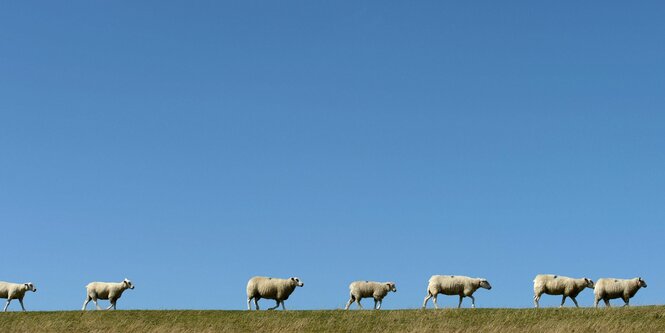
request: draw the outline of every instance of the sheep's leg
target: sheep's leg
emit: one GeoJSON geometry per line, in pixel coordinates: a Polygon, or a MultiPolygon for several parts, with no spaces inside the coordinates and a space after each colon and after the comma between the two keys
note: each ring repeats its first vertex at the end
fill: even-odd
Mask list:
{"type": "Polygon", "coordinates": [[[285,310],[286,310],[284,300],[281,301],[282,309],[285,310]]]}
{"type": "Polygon", "coordinates": [[[433,295],[433,302],[436,309],[440,309],[439,308],[437,300],[437,295],[435,295],[437,294],[433,295]]]}
{"type": "Polygon", "coordinates": [[[575,297],[570,297],[574,303],[577,308],[579,308],[578,302],[577,302],[575,297]]]}
{"type": "Polygon", "coordinates": [[[563,308],[565,301],[567,296],[565,294],[564,296],[563,294],[561,303],[560,308],[563,308]]]}
{"type": "Polygon", "coordinates": [[[535,308],[539,308],[539,301],[542,295],[541,293],[536,293],[534,296],[534,304],[535,308]]]}
{"type": "Polygon", "coordinates": [[[254,300],[255,305],[257,312],[259,309],[259,304],[258,302],[260,298],[259,297],[255,297],[254,300]]]}
{"type": "Polygon", "coordinates": [[[115,311],[116,307],[116,304],[117,298],[109,298],[110,305],[106,309],[106,310],[110,310],[112,307],[115,311]]]}
{"type": "Polygon", "coordinates": [[[354,296],[352,295],[351,294],[350,298],[345,307],[345,310],[348,310],[350,306],[355,300],[354,296]]]}
{"type": "Polygon", "coordinates": [[[90,300],[91,300],[93,299],[89,296],[87,296],[85,301],[84,302],[82,309],[82,311],[85,311],[88,304],[90,300]]]}
{"type": "Polygon", "coordinates": [[[472,308],[476,309],[474,308],[476,308],[475,303],[475,297],[472,295],[468,296],[471,298],[472,302],[472,308]]]}
{"type": "Polygon", "coordinates": [[[373,309],[376,310],[377,308],[377,301],[378,303],[377,299],[374,299],[374,305],[373,309]]]}
{"type": "Polygon", "coordinates": [[[26,310],[23,303],[23,299],[21,298],[18,299],[21,306],[22,310],[23,311],[25,312],[26,310]]]}
{"type": "Polygon", "coordinates": [[[277,300],[276,303],[277,304],[273,307],[268,309],[269,310],[273,310],[279,307],[280,303],[281,302],[277,300]]]}
{"type": "Polygon", "coordinates": [[[11,301],[11,300],[12,299],[8,298],[5,306],[3,311],[6,312],[9,305],[11,301]]]}
{"type": "Polygon", "coordinates": [[[610,303],[608,298],[604,298],[604,302],[606,306],[607,307],[611,307],[610,303]]]}
{"type": "Polygon", "coordinates": [[[463,299],[464,296],[460,295],[459,298],[458,309],[462,307],[461,306],[463,299]]]}
{"type": "Polygon", "coordinates": [[[380,299],[374,299],[375,304],[374,307],[375,310],[380,310],[382,302],[382,300],[380,299]]]}
{"type": "Polygon", "coordinates": [[[624,297],[623,299],[625,303],[624,306],[624,307],[628,307],[629,305],[629,300],[631,300],[627,297],[624,297]]]}
{"type": "Polygon", "coordinates": [[[360,298],[356,298],[356,302],[359,308],[362,310],[363,308],[360,302],[361,298],[359,297],[360,298]]]}
{"type": "Polygon", "coordinates": [[[425,309],[426,307],[426,305],[429,299],[433,297],[432,296],[428,291],[428,295],[425,297],[422,307],[422,309],[425,309]]]}
{"type": "Polygon", "coordinates": [[[597,308],[598,306],[598,305],[600,298],[596,297],[594,299],[594,308],[597,308]]]}
{"type": "Polygon", "coordinates": [[[247,303],[247,309],[250,310],[251,310],[251,302],[252,298],[248,298],[247,303]]]}
{"type": "Polygon", "coordinates": [[[97,310],[101,310],[101,308],[98,304],[98,302],[97,298],[94,298],[92,299],[95,305],[97,310]]]}

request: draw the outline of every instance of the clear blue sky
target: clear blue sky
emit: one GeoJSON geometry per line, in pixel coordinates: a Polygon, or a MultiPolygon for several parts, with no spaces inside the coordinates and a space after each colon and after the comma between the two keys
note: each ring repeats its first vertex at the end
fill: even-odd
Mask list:
{"type": "MultiPolygon", "coordinates": [[[[348,283],[361,279],[396,281],[398,290],[384,301],[384,308],[420,307],[429,276],[436,273],[486,277],[495,288],[477,291],[478,307],[531,307],[533,277],[539,272],[590,278],[643,276],[650,285],[631,301],[635,304],[665,304],[663,255],[665,248],[665,6],[662,2],[562,1],[481,2],[237,1],[83,1],[3,1],[0,10],[0,222],[3,231],[0,280],[34,282],[39,290],[25,299],[30,310],[80,309],[86,282],[132,279],[137,287],[118,302],[121,309],[245,309],[245,283],[251,275],[298,276],[306,283],[285,303],[289,309],[340,308],[348,299],[348,283]]],[[[580,305],[590,306],[593,294],[589,289],[579,296],[580,305]]],[[[542,305],[557,305],[561,298],[543,297],[542,305]]],[[[455,297],[439,301],[447,306],[456,304],[455,297]]]]}

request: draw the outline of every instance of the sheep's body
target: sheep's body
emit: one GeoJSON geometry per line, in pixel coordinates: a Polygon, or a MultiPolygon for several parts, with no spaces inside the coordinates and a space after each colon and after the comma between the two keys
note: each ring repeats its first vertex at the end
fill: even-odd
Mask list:
{"type": "Polygon", "coordinates": [[[354,281],[349,285],[350,293],[350,298],[346,305],[345,309],[348,310],[350,306],[355,301],[361,310],[362,306],[360,302],[362,298],[374,298],[374,309],[380,310],[383,298],[391,291],[396,293],[396,288],[395,283],[391,282],[358,281],[354,281]]]}
{"type": "Polygon", "coordinates": [[[534,304],[537,309],[539,306],[539,301],[542,294],[555,295],[563,295],[560,307],[564,305],[566,298],[570,297],[573,301],[576,307],[580,307],[579,306],[576,300],[577,295],[586,288],[594,289],[594,285],[593,281],[587,278],[580,278],[576,279],[563,276],[547,274],[538,274],[534,280],[534,304]]]}
{"type": "Polygon", "coordinates": [[[105,300],[109,300],[110,304],[107,310],[112,309],[110,308],[116,309],[116,303],[126,289],[134,289],[134,286],[130,280],[125,279],[121,282],[116,283],[114,282],[91,282],[86,287],[87,296],[84,302],[82,310],[85,311],[88,303],[92,300],[98,310],[101,309],[98,304],[97,299],[105,300]]]}
{"type": "Polygon", "coordinates": [[[597,281],[594,291],[594,306],[597,307],[600,300],[603,299],[607,307],[610,307],[610,299],[620,298],[625,302],[625,306],[629,306],[629,301],[637,292],[642,287],[646,288],[647,284],[643,279],[638,277],[639,278],[627,279],[603,278],[597,281]]]}
{"type": "Polygon", "coordinates": [[[23,303],[23,299],[27,291],[31,291],[36,292],[36,288],[34,286],[31,282],[25,283],[12,283],[8,282],[0,281],[0,298],[4,298],[7,299],[3,312],[4,311],[6,312],[9,305],[12,299],[18,299],[20,304],[23,311],[26,311],[23,303]]]}
{"type": "Polygon", "coordinates": [[[251,310],[251,300],[254,299],[256,310],[259,310],[259,306],[258,301],[262,298],[276,300],[276,306],[268,310],[272,310],[282,305],[283,310],[287,310],[285,308],[284,301],[287,300],[296,287],[301,287],[305,285],[296,277],[285,279],[274,278],[257,276],[250,279],[247,285],[247,302],[248,310],[251,310]]]}
{"type": "Polygon", "coordinates": [[[426,308],[426,304],[430,298],[433,298],[434,305],[438,310],[437,295],[439,294],[450,295],[448,296],[458,295],[459,299],[458,308],[460,308],[464,297],[470,297],[472,300],[472,307],[475,308],[475,300],[473,293],[479,288],[491,289],[491,286],[486,279],[478,278],[473,278],[465,276],[443,275],[434,275],[429,279],[428,290],[428,295],[425,297],[422,308],[426,308]]]}

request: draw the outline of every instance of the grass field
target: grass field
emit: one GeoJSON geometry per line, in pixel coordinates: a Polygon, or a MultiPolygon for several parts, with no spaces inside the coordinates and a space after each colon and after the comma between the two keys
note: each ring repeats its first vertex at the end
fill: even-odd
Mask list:
{"type": "Polygon", "coordinates": [[[78,311],[54,312],[0,313],[0,332],[222,332],[322,332],[326,331],[347,332],[564,332],[665,332],[665,306],[600,309],[467,309],[370,311],[343,311],[339,310],[319,311],[265,311],[259,312],[237,311],[136,311],[82,312],[78,311]]]}

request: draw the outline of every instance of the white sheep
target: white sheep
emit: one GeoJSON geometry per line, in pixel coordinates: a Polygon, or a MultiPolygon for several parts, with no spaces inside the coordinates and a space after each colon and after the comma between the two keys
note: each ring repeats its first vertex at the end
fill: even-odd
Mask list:
{"type": "Polygon", "coordinates": [[[281,303],[283,311],[285,308],[284,301],[287,300],[296,287],[303,287],[304,283],[297,277],[293,277],[285,279],[255,276],[250,279],[247,284],[247,304],[248,310],[251,310],[251,300],[254,299],[256,310],[259,310],[259,306],[258,301],[262,298],[276,300],[276,305],[272,308],[267,309],[269,310],[275,310],[281,303]]]}
{"type": "Polygon", "coordinates": [[[629,301],[637,292],[641,287],[646,288],[648,284],[640,277],[630,279],[602,278],[597,281],[595,286],[594,293],[595,298],[594,303],[594,307],[597,307],[600,300],[603,299],[607,307],[610,307],[610,299],[620,298],[625,302],[625,306],[629,306],[629,301]]]}
{"type": "Polygon", "coordinates": [[[577,295],[586,288],[594,289],[594,283],[591,279],[585,278],[571,278],[563,276],[547,274],[538,274],[534,280],[534,304],[537,309],[539,306],[539,301],[542,294],[555,295],[563,295],[560,307],[564,305],[566,298],[570,297],[573,301],[576,307],[580,307],[579,306],[576,300],[577,295]]]}
{"type": "Polygon", "coordinates": [[[26,311],[23,303],[23,299],[26,291],[31,291],[36,292],[37,290],[31,282],[25,283],[13,283],[0,281],[0,298],[6,298],[7,300],[4,309],[5,313],[12,299],[18,299],[20,304],[23,311],[26,311]]]}
{"type": "Polygon", "coordinates": [[[110,310],[111,308],[116,309],[116,303],[126,289],[134,289],[134,286],[130,280],[125,279],[121,282],[116,283],[114,282],[91,282],[86,286],[87,296],[83,306],[82,311],[85,311],[88,303],[92,300],[99,311],[101,309],[97,301],[98,299],[105,300],[109,300],[111,305],[105,310],[110,310]]]}
{"type": "Polygon", "coordinates": [[[424,310],[429,299],[433,298],[434,305],[438,310],[437,296],[438,294],[451,295],[459,295],[459,301],[458,308],[460,308],[464,297],[470,297],[472,300],[472,307],[475,308],[475,299],[472,294],[479,288],[484,288],[490,290],[492,287],[486,279],[480,278],[472,278],[464,276],[444,275],[433,275],[429,280],[428,288],[427,290],[428,294],[425,298],[422,307],[424,310]]]}
{"type": "Polygon", "coordinates": [[[391,282],[356,281],[349,284],[350,294],[350,298],[345,307],[345,310],[348,310],[351,304],[355,301],[361,310],[362,306],[360,302],[362,298],[374,298],[374,310],[380,310],[383,298],[391,291],[397,292],[395,283],[391,282]]]}

